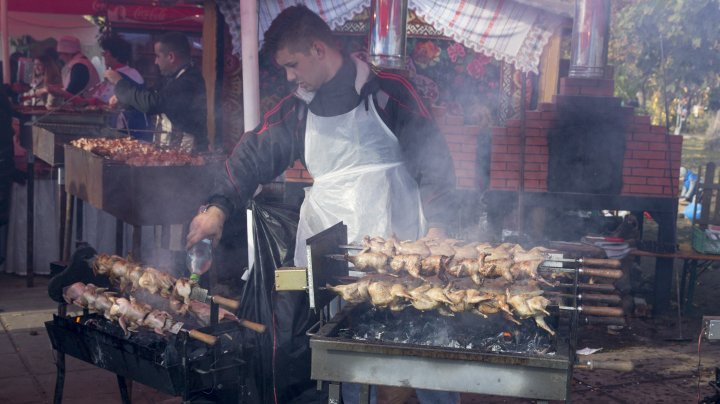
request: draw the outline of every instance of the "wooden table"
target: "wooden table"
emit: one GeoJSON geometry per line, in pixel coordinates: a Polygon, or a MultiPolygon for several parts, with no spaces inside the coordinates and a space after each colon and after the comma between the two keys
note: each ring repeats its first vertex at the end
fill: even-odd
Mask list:
{"type": "Polygon", "coordinates": [[[653,257],[663,259],[679,259],[683,260],[683,267],[680,286],[679,304],[683,307],[685,314],[690,313],[698,274],[698,267],[701,273],[711,266],[713,262],[720,261],[720,255],[706,254],[699,253],[693,250],[689,244],[685,243],[680,245],[679,251],[672,253],[658,253],[640,250],[632,250],[629,255],[640,257],[653,257]],[[687,293],[686,289],[687,284],[687,293]]]}

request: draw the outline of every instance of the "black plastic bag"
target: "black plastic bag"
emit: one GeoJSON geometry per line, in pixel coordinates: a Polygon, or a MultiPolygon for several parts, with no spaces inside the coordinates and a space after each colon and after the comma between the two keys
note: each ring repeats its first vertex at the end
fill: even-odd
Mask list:
{"type": "Polygon", "coordinates": [[[238,316],[267,325],[268,329],[264,334],[254,333],[250,335],[252,347],[249,373],[252,379],[249,389],[258,403],[285,403],[313,385],[310,379],[310,356],[309,339],[305,333],[317,320],[315,315],[310,312],[308,295],[305,291],[291,292],[274,292],[275,269],[282,266],[292,266],[295,244],[295,239],[299,214],[298,209],[282,204],[251,201],[249,206],[253,214],[253,236],[255,245],[254,265],[242,295],[238,316]]]}

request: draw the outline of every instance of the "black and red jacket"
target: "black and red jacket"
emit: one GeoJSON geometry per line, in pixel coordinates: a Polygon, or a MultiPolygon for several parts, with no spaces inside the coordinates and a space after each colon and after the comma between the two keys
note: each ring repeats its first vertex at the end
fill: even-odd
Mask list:
{"type": "Polygon", "coordinates": [[[229,215],[237,208],[242,208],[252,196],[258,185],[270,182],[281,174],[297,160],[304,162],[304,137],[308,107],[317,116],[334,116],[348,112],[362,103],[374,102],[379,115],[398,139],[408,171],[418,183],[424,211],[429,227],[446,227],[453,210],[452,193],[455,187],[454,166],[446,143],[418,94],[406,78],[398,74],[386,72],[370,72],[368,65],[357,60],[353,63],[346,59],[343,66],[333,79],[320,88],[308,104],[297,92],[289,95],[266,113],[261,124],[253,131],[245,133],[226,161],[225,172],[217,179],[214,194],[208,202],[220,207],[229,215]]]}

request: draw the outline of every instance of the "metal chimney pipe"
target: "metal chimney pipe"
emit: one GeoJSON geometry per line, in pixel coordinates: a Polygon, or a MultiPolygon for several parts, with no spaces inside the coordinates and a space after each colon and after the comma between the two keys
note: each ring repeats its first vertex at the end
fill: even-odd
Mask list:
{"type": "Polygon", "coordinates": [[[610,0],[576,0],[575,15],[573,26],[572,45],[572,56],[569,73],[569,77],[580,78],[603,78],[607,62],[610,13],[610,0]]]}
{"type": "Polygon", "coordinates": [[[376,67],[399,70],[405,70],[407,11],[408,0],[372,0],[372,11],[371,20],[369,50],[369,62],[376,67]]]}

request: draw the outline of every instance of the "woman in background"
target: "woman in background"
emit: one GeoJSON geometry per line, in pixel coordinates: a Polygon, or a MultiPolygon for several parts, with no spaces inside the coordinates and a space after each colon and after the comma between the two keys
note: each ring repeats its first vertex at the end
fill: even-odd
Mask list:
{"type": "Polygon", "coordinates": [[[56,61],[50,55],[43,55],[34,59],[33,64],[33,74],[30,85],[30,89],[21,95],[21,101],[24,106],[38,106],[57,107],[63,100],[49,93],[47,89],[47,85],[62,85],[62,80],[60,68],[56,61]]]}

